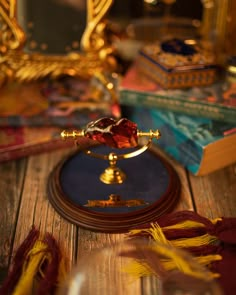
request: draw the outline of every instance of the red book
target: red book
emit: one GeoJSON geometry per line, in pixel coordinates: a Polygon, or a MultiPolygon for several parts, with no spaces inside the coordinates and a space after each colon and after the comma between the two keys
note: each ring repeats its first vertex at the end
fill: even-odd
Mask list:
{"type": "Polygon", "coordinates": [[[60,136],[61,129],[53,127],[45,128],[47,127],[37,127],[33,128],[27,127],[2,127],[0,130],[0,162],[2,162],[19,158],[35,154],[51,151],[62,148],[71,147],[75,146],[73,141],[63,141],[60,136]]]}

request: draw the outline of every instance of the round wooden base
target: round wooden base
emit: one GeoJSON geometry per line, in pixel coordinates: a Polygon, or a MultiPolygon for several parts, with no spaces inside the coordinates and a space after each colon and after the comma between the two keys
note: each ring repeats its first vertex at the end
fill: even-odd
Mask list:
{"type": "MultiPolygon", "coordinates": [[[[107,161],[93,158],[80,151],[73,154],[60,162],[51,173],[48,183],[48,195],[50,203],[60,215],[69,221],[75,224],[90,230],[106,232],[125,232],[133,228],[149,222],[155,221],[158,217],[172,210],[179,198],[180,192],[180,182],[178,176],[172,167],[158,154],[151,149],[135,158],[122,160],[117,164],[126,174],[127,177],[123,184],[106,184],[100,181],[99,176],[108,165],[107,161]],[[121,206],[91,207],[87,207],[88,203],[94,201],[98,202],[108,200],[111,195],[119,196],[123,202],[121,206]],[[142,200],[141,205],[129,205],[135,204],[136,200],[142,200]],[[128,205],[123,206],[124,203],[128,205]]],[[[96,147],[98,153],[104,153],[103,147],[96,147]]]]}

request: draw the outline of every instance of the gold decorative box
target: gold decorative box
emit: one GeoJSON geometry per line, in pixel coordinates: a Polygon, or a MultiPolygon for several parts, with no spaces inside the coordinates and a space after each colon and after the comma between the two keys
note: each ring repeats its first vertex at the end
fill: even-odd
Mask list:
{"type": "Polygon", "coordinates": [[[216,80],[217,68],[215,61],[215,56],[211,50],[199,44],[194,40],[189,40],[171,39],[169,40],[145,45],[140,51],[137,60],[137,64],[140,71],[155,81],[164,88],[184,88],[196,86],[205,86],[211,84],[216,80]]]}

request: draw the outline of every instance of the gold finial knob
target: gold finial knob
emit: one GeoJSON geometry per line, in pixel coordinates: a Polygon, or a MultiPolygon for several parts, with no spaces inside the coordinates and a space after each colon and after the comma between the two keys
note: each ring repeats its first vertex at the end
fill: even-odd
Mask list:
{"type": "Polygon", "coordinates": [[[64,130],[61,132],[61,137],[64,141],[65,140],[69,138],[75,139],[82,136],[83,138],[84,134],[84,130],[74,130],[70,131],[64,130]]]}
{"type": "Polygon", "coordinates": [[[158,129],[154,131],[152,130],[148,131],[150,132],[145,132],[138,130],[137,134],[139,137],[146,136],[152,138],[160,139],[159,138],[161,137],[161,133],[158,129]]]}

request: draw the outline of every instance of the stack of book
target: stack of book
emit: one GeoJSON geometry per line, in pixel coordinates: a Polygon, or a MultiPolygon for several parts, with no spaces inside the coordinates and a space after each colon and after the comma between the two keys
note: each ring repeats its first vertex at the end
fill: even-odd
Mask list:
{"type": "Polygon", "coordinates": [[[119,98],[121,106],[127,111],[126,115],[132,120],[136,122],[141,130],[154,129],[160,129],[162,136],[158,142],[159,146],[178,161],[191,172],[196,175],[204,175],[236,162],[236,84],[223,81],[204,87],[195,87],[184,89],[177,89],[167,90],[162,88],[155,82],[139,72],[136,64],[133,64],[125,75],[120,85],[119,92],[119,98]]]}
{"type": "Polygon", "coordinates": [[[0,89],[0,162],[18,158],[30,155],[68,147],[75,145],[73,141],[63,141],[59,135],[63,129],[77,129],[82,128],[89,122],[105,116],[114,117],[120,117],[120,108],[108,95],[104,94],[102,98],[96,92],[95,96],[91,82],[69,77],[65,77],[58,80],[45,79],[44,81],[27,83],[10,83],[0,89]]]}

